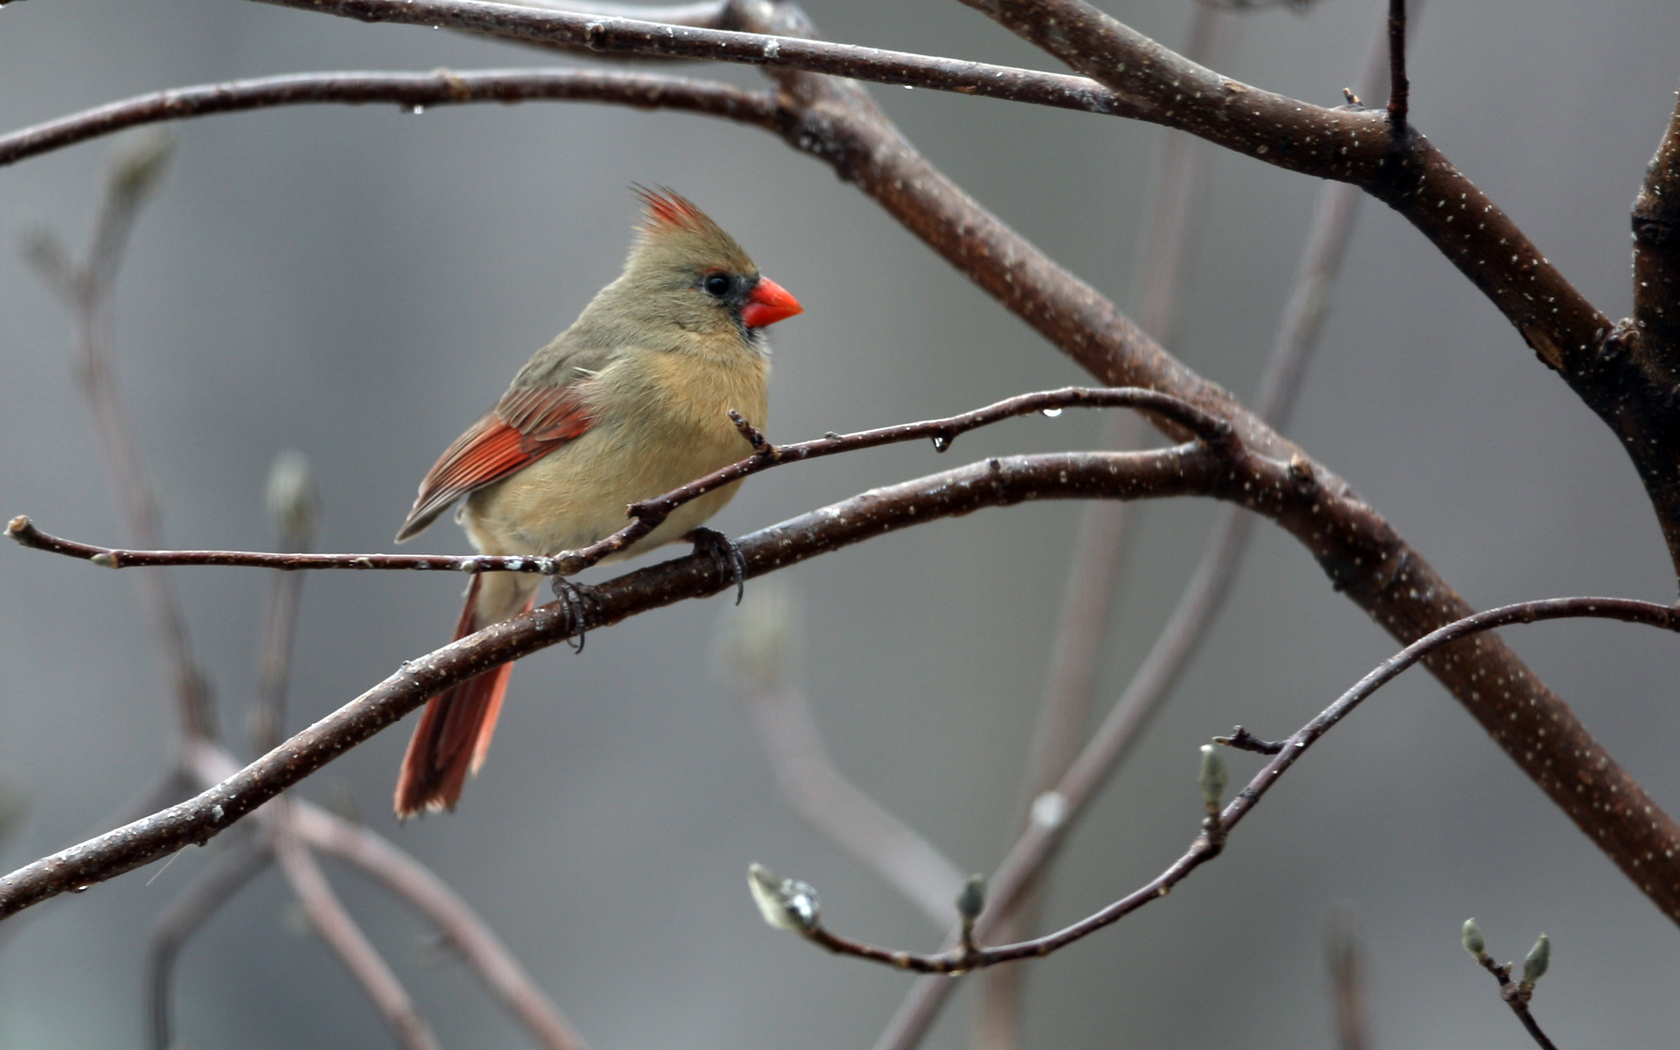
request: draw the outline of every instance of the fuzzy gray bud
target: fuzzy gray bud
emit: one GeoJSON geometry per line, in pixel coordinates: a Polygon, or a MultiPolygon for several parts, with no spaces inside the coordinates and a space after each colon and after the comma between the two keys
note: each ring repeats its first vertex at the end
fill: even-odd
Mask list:
{"type": "Polygon", "coordinates": [[[971,926],[985,908],[986,878],[981,874],[973,874],[966,880],[956,899],[956,908],[965,926],[971,926]]]}
{"type": "Polygon", "coordinates": [[[1479,959],[1485,952],[1485,940],[1474,917],[1466,920],[1462,929],[1462,942],[1466,951],[1479,959]]]}
{"type": "Polygon", "coordinates": [[[1542,933],[1525,959],[1523,965],[1523,983],[1533,985],[1545,974],[1549,966],[1550,942],[1548,935],[1542,933]]]}
{"type": "Polygon", "coordinates": [[[1217,812],[1228,782],[1227,772],[1215,746],[1209,744],[1201,746],[1200,786],[1206,807],[1211,812],[1217,812]]]}
{"type": "Polygon", "coordinates": [[[309,544],[314,535],[318,514],[319,503],[309,461],[304,454],[294,449],[280,451],[273,462],[266,485],[265,504],[271,527],[284,543],[301,547],[309,544]]]}

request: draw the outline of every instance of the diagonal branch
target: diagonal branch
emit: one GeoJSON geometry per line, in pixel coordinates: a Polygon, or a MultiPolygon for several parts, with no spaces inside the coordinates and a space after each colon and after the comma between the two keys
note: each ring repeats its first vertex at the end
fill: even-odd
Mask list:
{"type": "Polygon", "coordinates": [[[1640,624],[1680,633],[1680,607],[1616,598],[1583,597],[1539,600],[1501,607],[1464,618],[1435,631],[1386,660],[1278,746],[1272,758],[1222,810],[1212,798],[1203,831],[1185,853],[1153,879],[1122,898],[1059,931],[1024,942],[983,948],[975,942],[990,928],[989,919],[1004,912],[1027,887],[1026,881],[1006,867],[991,884],[995,899],[973,928],[969,942],[939,953],[919,953],[883,948],[842,937],[823,927],[814,909],[790,926],[828,950],[916,973],[954,975],[1005,963],[1047,956],[1161,899],[1198,868],[1221,854],[1227,836],[1254,808],[1286,772],[1322,737],[1381,687],[1430,654],[1468,638],[1507,626],[1571,618],[1600,618],[1640,624]]]}
{"type": "Polygon", "coordinates": [[[385,1021],[407,1050],[439,1050],[438,1044],[401,983],[342,904],[309,849],[292,835],[287,817],[273,822],[273,846],[276,860],[305,909],[315,931],[336,952],[385,1021]]]}

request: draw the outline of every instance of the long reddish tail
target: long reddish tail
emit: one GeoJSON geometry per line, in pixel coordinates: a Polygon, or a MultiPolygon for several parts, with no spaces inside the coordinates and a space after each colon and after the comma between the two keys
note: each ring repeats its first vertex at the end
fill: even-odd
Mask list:
{"type": "MultiPolygon", "coordinates": [[[[396,816],[404,818],[426,811],[454,809],[469,774],[475,774],[484,761],[502,705],[512,667],[509,662],[453,686],[429,700],[411,738],[400,769],[394,800],[396,816]]],[[[474,576],[454,637],[458,639],[502,618],[480,608],[481,585],[487,577],[474,576]]],[[[529,608],[531,598],[526,596],[522,607],[529,608]]]]}

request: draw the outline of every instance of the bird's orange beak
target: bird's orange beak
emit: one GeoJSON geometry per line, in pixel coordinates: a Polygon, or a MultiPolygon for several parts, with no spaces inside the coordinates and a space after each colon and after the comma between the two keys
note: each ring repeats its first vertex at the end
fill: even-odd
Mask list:
{"type": "Polygon", "coordinates": [[[749,329],[767,326],[803,312],[803,308],[793,296],[769,278],[761,276],[741,311],[741,322],[749,329]]]}

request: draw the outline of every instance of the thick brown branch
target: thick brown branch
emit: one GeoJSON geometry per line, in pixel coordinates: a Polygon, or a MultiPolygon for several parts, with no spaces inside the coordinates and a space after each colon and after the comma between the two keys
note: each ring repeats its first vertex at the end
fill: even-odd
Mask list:
{"type": "Polygon", "coordinates": [[[1680,99],[1660,144],[1647,169],[1646,176],[1632,210],[1632,226],[1634,245],[1634,315],[1647,365],[1671,383],[1680,383],[1680,99]]]}
{"type": "MultiPolygon", "coordinates": [[[[983,208],[928,162],[862,94],[841,83],[798,74],[783,88],[808,101],[801,123],[783,132],[791,145],[820,156],[952,264],[1103,382],[1147,387],[1172,393],[1232,423],[1245,448],[1291,462],[1300,488],[1279,520],[1316,555],[1332,582],[1403,643],[1473,612],[1432,567],[1342,482],[1236,402],[1230,394],[1173,358],[1096,290],[1060,266],[983,208]]],[[[1572,711],[1496,638],[1483,638],[1474,652],[1430,660],[1430,669],[1519,765],[1667,916],[1680,921],[1680,828],[1586,731],[1572,711]],[[1487,679],[1507,683],[1497,693],[1481,688],[1487,679]]],[[[1368,132],[1387,140],[1382,118],[1371,118],[1368,132]]],[[[1193,76],[1183,84],[1188,99],[1199,81],[1193,76]]]]}

